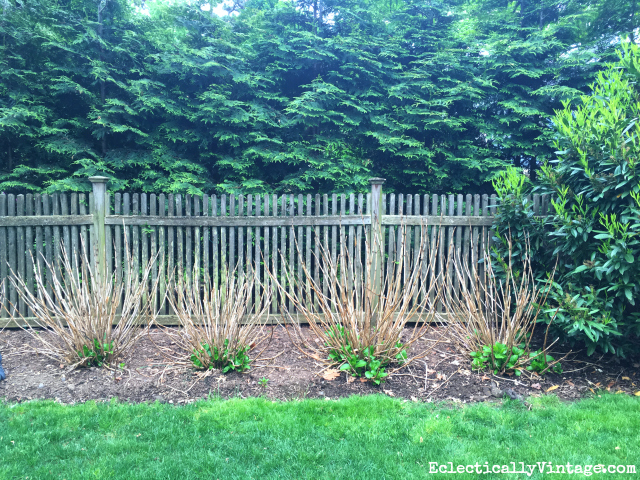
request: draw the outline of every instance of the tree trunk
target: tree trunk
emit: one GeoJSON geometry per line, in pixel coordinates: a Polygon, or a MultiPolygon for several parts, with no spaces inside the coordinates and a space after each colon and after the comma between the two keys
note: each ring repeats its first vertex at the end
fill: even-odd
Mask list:
{"type": "Polygon", "coordinates": [[[539,30],[542,30],[543,26],[543,5],[542,2],[540,6],[539,17],[539,30]]]}
{"type": "Polygon", "coordinates": [[[529,178],[532,182],[536,180],[537,176],[537,162],[536,157],[533,156],[529,158],[529,178]]]}
{"type": "Polygon", "coordinates": [[[10,173],[13,169],[12,149],[11,146],[10,142],[9,141],[7,150],[8,156],[8,170],[10,173]]]}

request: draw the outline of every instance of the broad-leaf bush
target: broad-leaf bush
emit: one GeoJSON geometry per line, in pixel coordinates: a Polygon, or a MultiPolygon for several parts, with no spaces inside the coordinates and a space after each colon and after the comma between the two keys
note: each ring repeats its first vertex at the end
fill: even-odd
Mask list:
{"type": "Polygon", "coordinates": [[[518,279],[522,272],[522,259],[526,257],[534,274],[546,271],[549,260],[547,252],[549,245],[545,219],[536,215],[536,207],[528,194],[532,188],[531,182],[517,167],[510,167],[498,175],[492,183],[499,199],[499,207],[495,216],[496,220],[494,235],[495,247],[491,251],[492,268],[500,278],[504,279],[512,273],[518,279]],[[508,272],[510,259],[514,267],[513,271],[508,272]]]}
{"type": "MultiPolygon", "coordinates": [[[[624,356],[638,349],[638,338],[640,334],[640,308],[636,299],[640,296],[640,265],[637,260],[640,255],[640,177],[637,166],[640,149],[640,97],[637,83],[640,78],[640,53],[637,46],[627,42],[619,53],[620,61],[597,75],[590,95],[582,96],[575,107],[566,101],[553,119],[557,132],[555,143],[557,159],[544,166],[534,191],[551,196],[549,216],[542,222],[531,215],[511,213],[513,204],[522,196],[522,189],[506,188],[499,192],[502,198],[497,221],[497,232],[508,229],[531,232],[531,237],[539,237],[542,229],[544,240],[535,243],[536,258],[543,261],[537,265],[537,276],[542,279],[554,266],[557,257],[557,269],[543,320],[552,321],[552,328],[571,344],[586,345],[589,355],[598,350],[624,356]]],[[[497,253],[504,249],[498,241],[497,253]]]]}

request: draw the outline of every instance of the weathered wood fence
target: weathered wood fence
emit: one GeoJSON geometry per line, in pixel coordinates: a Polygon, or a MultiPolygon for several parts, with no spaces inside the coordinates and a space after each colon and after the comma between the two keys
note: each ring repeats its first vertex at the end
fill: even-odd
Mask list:
{"type": "MultiPolygon", "coordinates": [[[[6,295],[13,308],[0,314],[0,328],[13,324],[19,313],[29,322],[30,312],[8,280],[11,271],[21,275],[30,289],[35,290],[33,259],[46,277],[46,288],[51,290],[51,280],[55,275],[65,276],[61,266],[62,244],[66,247],[74,268],[82,268],[84,254],[101,271],[116,274],[119,279],[126,274],[125,250],[128,243],[133,263],[132,275],[139,275],[141,266],[158,254],[150,282],[157,280],[162,298],[170,282],[168,272],[189,276],[196,265],[201,276],[211,278],[215,284],[222,281],[230,268],[236,268],[240,275],[251,269],[262,283],[269,284],[267,269],[278,274],[282,269],[282,255],[290,267],[301,274],[302,266],[299,256],[313,270],[314,280],[321,285],[321,270],[315,261],[322,247],[335,258],[342,245],[349,250],[349,255],[363,254],[364,236],[374,225],[380,229],[384,243],[383,267],[389,268],[402,250],[402,242],[407,241],[405,268],[419,247],[421,230],[427,224],[427,237],[438,250],[434,258],[441,272],[450,252],[481,270],[478,260],[491,242],[490,229],[497,204],[495,195],[410,195],[381,193],[382,179],[371,179],[372,193],[343,195],[204,195],[107,193],[105,177],[91,177],[93,193],[0,195],[0,281],[5,280],[6,295]]],[[[161,308],[159,322],[170,325],[177,320],[166,302],[161,308]]],[[[446,274],[447,294],[455,295],[459,288],[455,275],[446,274]]],[[[543,215],[548,206],[545,198],[532,196],[535,212],[543,215]]],[[[280,312],[279,303],[287,300],[275,292],[270,309],[273,314],[280,312]]],[[[288,288],[302,288],[291,284],[288,288]]]]}

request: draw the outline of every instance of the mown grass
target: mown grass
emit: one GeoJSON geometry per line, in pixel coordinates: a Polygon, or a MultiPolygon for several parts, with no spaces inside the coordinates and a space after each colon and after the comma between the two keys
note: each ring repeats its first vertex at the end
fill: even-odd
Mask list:
{"type": "MultiPolygon", "coordinates": [[[[541,474],[537,472],[530,477],[521,474],[429,473],[429,462],[461,464],[506,464],[510,462],[572,464],[640,464],[640,400],[621,395],[604,395],[572,404],[562,404],[554,397],[534,398],[531,411],[519,402],[508,402],[501,406],[482,404],[461,406],[405,403],[382,396],[354,397],[337,401],[310,400],[275,403],[265,399],[211,400],[180,407],[164,404],[88,403],[65,407],[49,401],[0,405],[0,478],[131,479],[335,478],[392,479],[431,478],[463,479],[490,478],[575,478],[582,475],[541,474]]],[[[637,475],[601,474],[593,478],[633,478],[637,475]]]]}

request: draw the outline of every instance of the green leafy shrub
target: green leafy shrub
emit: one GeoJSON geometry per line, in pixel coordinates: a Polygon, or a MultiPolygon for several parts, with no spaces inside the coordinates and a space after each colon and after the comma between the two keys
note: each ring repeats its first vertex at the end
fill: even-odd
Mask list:
{"type": "Polygon", "coordinates": [[[235,352],[230,351],[229,346],[229,340],[225,339],[223,346],[220,350],[216,345],[212,347],[207,343],[203,343],[201,349],[194,349],[194,353],[190,358],[195,367],[202,369],[206,367],[201,360],[203,357],[208,358],[209,362],[205,362],[209,369],[215,368],[220,369],[224,373],[231,371],[243,372],[250,369],[250,358],[248,354],[250,346],[239,347],[235,352]]]}
{"type": "MultiPolygon", "coordinates": [[[[491,255],[495,272],[502,280],[506,280],[510,255],[512,264],[518,265],[526,253],[529,259],[533,273],[539,275],[547,270],[549,265],[549,258],[547,254],[549,242],[545,217],[536,216],[535,206],[529,195],[533,187],[528,178],[517,167],[510,167],[498,175],[492,183],[499,199],[498,208],[495,215],[494,244],[491,255]]],[[[513,272],[518,279],[521,269],[517,268],[513,272]]]]}
{"type": "Polygon", "coordinates": [[[530,365],[526,367],[527,370],[535,372],[539,374],[543,374],[549,371],[559,374],[563,372],[561,364],[559,361],[557,363],[552,355],[545,354],[539,350],[538,351],[530,353],[530,365]]]}
{"type": "Polygon", "coordinates": [[[477,370],[482,370],[486,368],[492,369],[494,374],[505,373],[515,373],[516,376],[520,376],[524,368],[529,371],[535,372],[541,375],[549,371],[556,373],[562,373],[562,368],[560,363],[556,361],[551,355],[544,354],[542,350],[538,350],[527,354],[525,343],[511,347],[502,343],[497,342],[491,346],[483,346],[481,350],[469,353],[472,359],[472,369],[477,370]]]}
{"type": "MultiPolygon", "coordinates": [[[[640,257],[640,173],[637,166],[640,153],[640,98],[637,83],[640,78],[640,53],[636,45],[623,42],[619,62],[598,74],[590,95],[582,96],[575,107],[566,101],[553,119],[557,133],[555,144],[557,159],[543,166],[540,177],[532,191],[551,196],[551,209],[546,219],[536,219],[528,206],[514,213],[514,204],[519,204],[525,193],[513,172],[505,175],[497,190],[501,197],[496,224],[497,233],[510,229],[530,238],[537,277],[541,279],[557,265],[556,273],[541,320],[551,324],[551,330],[572,345],[586,345],[588,354],[598,350],[623,356],[638,350],[640,333],[640,306],[636,300],[640,295],[640,262],[635,260],[640,257]]],[[[505,247],[498,240],[495,255],[504,255],[505,247]]]]}
{"type": "MultiPolygon", "coordinates": [[[[332,328],[327,331],[327,337],[334,339],[338,336],[342,337],[341,341],[335,342],[340,346],[333,349],[330,343],[325,344],[329,349],[328,359],[333,363],[340,365],[339,369],[343,371],[347,371],[358,378],[364,376],[378,386],[388,375],[386,369],[390,362],[391,355],[382,355],[376,357],[374,345],[366,347],[360,351],[354,349],[348,341],[346,333],[343,326],[339,325],[332,328]]],[[[407,352],[402,343],[398,341],[395,346],[395,359],[399,365],[403,365],[407,358],[407,352]]]]}
{"type": "Polygon", "coordinates": [[[97,339],[93,339],[93,343],[91,346],[83,345],[81,349],[77,352],[79,358],[86,359],[85,365],[89,367],[93,366],[100,367],[112,357],[114,353],[114,341],[102,343],[97,339]]]}
{"type": "Polygon", "coordinates": [[[524,346],[514,346],[510,348],[505,344],[497,342],[492,346],[483,346],[482,351],[471,352],[470,355],[473,359],[471,368],[479,370],[488,367],[494,371],[494,374],[502,373],[515,370],[516,375],[520,375],[521,371],[516,367],[519,367],[521,358],[525,356],[524,346]]]}

